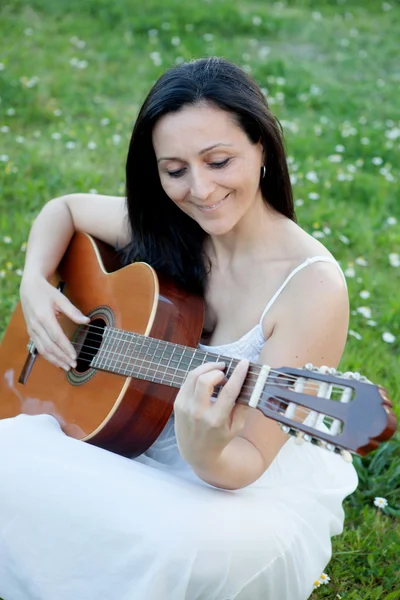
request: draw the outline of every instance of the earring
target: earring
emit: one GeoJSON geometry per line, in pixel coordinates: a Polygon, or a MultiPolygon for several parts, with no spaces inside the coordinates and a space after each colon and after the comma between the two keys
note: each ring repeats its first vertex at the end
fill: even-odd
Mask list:
{"type": "Polygon", "coordinates": [[[263,167],[261,169],[261,179],[264,179],[266,174],[266,167],[264,164],[263,167]]]}

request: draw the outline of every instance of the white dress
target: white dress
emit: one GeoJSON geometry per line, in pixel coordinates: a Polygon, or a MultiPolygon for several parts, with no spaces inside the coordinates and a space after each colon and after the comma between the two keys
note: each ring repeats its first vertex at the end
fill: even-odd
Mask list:
{"type": "MultiPolygon", "coordinates": [[[[314,580],[321,574],[331,557],[331,537],[342,532],[344,519],[342,500],[358,486],[354,467],[328,451],[307,444],[297,445],[292,438],[287,441],[265,473],[254,483],[240,490],[226,491],[212,487],[198,478],[180,456],[177,448],[172,417],[156,442],[145,454],[135,460],[125,458],[65,436],[54,418],[48,415],[22,416],[0,421],[0,599],[12,600],[305,600],[312,592],[314,580]]],[[[210,351],[256,361],[264,342],[261,324],[263,317],[291,277],[302,268],[318,260],[330,260],[325,257],[313,257],[295,269],[265,309],[258,325],[233,344],[211,347],[210,351]]]]}

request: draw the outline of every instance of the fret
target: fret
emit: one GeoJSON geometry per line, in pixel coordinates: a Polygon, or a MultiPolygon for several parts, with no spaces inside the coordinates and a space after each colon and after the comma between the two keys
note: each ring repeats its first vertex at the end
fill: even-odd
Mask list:
{"type": "Polygon", "coordinates": [[[102,341],[98,355],[100,354],[98,368],[103,369],[104,369],[106,357],[107,348],[109,340],[110,330],[107,326],[104,330],[102,341]]]}
{"type": "Polygon", "coordinates": [[[154,358],[154,351],[152,348],[153,343],[152,340],[148,340],[148,347],[144,358],[149,357],[149,360],[146,361],[148,364],[146,368],[146,371],[143,377],[146,380],[151,380],[151,377],[149,377],[150,369],[153,368],[154,370],[152,358],[154,358]]]}
{"type": "MultiPolygon", "coordinates": [[[[178,370],[181,358],[180,360],[177,360],[176,365],[174,368],[174,373],[172,374],[171,383],[173,382],[178,370]]],[[[175,345],[173,350],[172,355],[173,355],[176,353],[177,349],[177,345],[175,345]]]]}
{"type": "Polygon", "coordinates": [[[126,371],[133,353],[132,354],[131,347],[131,338],[134,337],[130,335],[129,332],[124,331],[124,336],[126,345],[125,348],[125,352],[123,356],[122,355],[121,366],[124,366],[124,370],[126,371]],[[129,356],[128,354],[129,351],[129,356]]]}
{"type": "Polygon", "coordinates": [[[161,366],[159,362],[157,361],[162,359],[162,351],[159,357],[157,355],[157,351],[160,347],[160,340],[157,340],[156,343],[156,347],[154,352],[154,356],[156,360],[156,365],[152,381],[156,382],[158,374],[159,367],[161,366]]]}
{"type": "MultiPolygon", "coordinates": [[[[128,368],[129,366],[129,372],[131,377],[135,377],[137,371],[136,371],[138,363],[140,360],[140,353],[143,347],[144,337],[133,334],[132,333],[132,337],[134,341],[134,345],[132,353],[132,359],[129,363],[128,368]]],[[[140,373],[140,366],[139,371],[140,373]]]]}
{"type": "Polygon", "coordinates": [[[117,330],[118,334],[115,329],[114,331],[115,343],[113,349],[113,355],[110,361],[109,368],[110,371],[114,371],[118,370],[118,365],[121,365],[121,357],[122,355],[120,351],[123,349],[123,334],[121,337],[122,332],[117,330]]]}

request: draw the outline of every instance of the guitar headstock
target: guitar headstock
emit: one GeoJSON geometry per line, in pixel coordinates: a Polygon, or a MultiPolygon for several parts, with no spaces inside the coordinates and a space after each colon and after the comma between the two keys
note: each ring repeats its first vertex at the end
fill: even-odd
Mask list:
{"type": "Polygon", "coordinates": [[[365,377],[356,372],[341,373],[330,367],[315,367],[308,363],[303,369],[284,367],[274,370],[275,377],[268,379],[257,407],[267,416],[277,421],[285,432],[295,436],[301,441],[307,441],[341,454],[347,460],[351,460],[350,452],[365,455],[377,448],[380,443],[389,439],[396,430],[397,420],[392,408],[392,403],[383,387],[373,384],[365,377]]]}

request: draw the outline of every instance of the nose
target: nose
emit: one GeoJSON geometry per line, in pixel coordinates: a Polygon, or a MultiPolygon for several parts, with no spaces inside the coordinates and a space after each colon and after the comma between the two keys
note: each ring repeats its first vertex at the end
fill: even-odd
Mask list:
{"type": "Polygon", "coordinates": [[[215,185],[212,178],[212,174],[206,172],[204,169],[199,168],[191,170],[190,189],[191,196],[199,200],[203,201],[210,197],[214,191],[215,185]]]}

